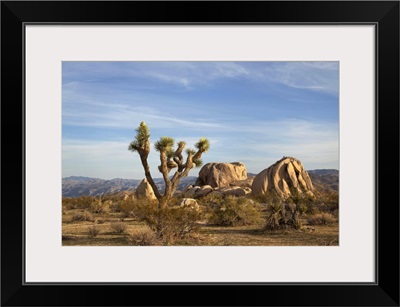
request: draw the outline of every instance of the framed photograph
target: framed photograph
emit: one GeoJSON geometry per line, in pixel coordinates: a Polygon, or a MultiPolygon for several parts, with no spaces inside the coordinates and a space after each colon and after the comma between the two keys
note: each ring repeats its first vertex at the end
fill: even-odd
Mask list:
{"type": "Polygon", "coordinates": [[[1,305],[6,306],[180,306],[399,306],[399,1],[258,1],[254,2],[94,1],[2,1],[1,6],[2,137],[1,256],[1,305]]]}

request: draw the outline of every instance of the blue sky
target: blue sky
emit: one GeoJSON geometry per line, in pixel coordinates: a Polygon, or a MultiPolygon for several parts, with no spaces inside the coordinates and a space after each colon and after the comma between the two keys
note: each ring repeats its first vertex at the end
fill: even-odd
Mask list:
{"type": "MultiPolygon", "coordinates": [[[[244,162],[248,172],[258,173],[284,156],[293,156],[299,159],[307,170],[327,168],[339,169],[339,62],[62,62],[62,176],[66,177],[74,175],[110,179],[114,178],[141,179],[144,175],[138,154],[128,151],[128,145],[134,139],[135,131],[141,121],[145,121],[150,129],[152,144],[162,136],[170,136],[177,141],[184,140],[191,148],[201,136],[208,138],[211,144],[210,151],[203,155],[203,162],[244,162]]],[[[153,177],[162,177],[157,168],[159,161],[158,154],[152,146],[149,158],[153,177]]],[[[189,175],[196,176],[200,168],[191,170],[189,175]]]]}

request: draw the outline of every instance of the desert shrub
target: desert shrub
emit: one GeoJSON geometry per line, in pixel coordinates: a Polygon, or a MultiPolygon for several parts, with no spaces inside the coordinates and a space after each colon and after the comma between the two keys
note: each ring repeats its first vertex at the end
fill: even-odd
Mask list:
{"type": "Polygon", "coordinates": [[[339,210],[339,194],[336,192],[332,192],[327,194],[324,196],[324,201],[328,208],[329,212],[334,212],[335,210],[339,210]]]}
{"type": "Polygon", "coordinates": [[[264,227],[265,230],[274,230],[282,228],[282,225],[284,225],[287,223],[286,216],[286,211],[284,206],[282,202],[280,201],[275,201],[273,202],[268,204],[267,207],[267,216],[266,223],[264,227]]]}
{"type": "Polygon", "coordinates": [[[223,195],[215,194],[211,193],[199,199],[198,201],[202,204],[206,206],[221,205],[223,204],[224,200],[224,199],[223,195]]]}
{"type": "Polygon", "coordinates": [[[122,201],[112,201],[112,202],[109,206],[110,213],[111,212],[116,213],[121,212],[121,209],[122,201]]]}
{"type": "Polygon", "coordinates": [[[304,204],[299,204],[295,210],[298,210],[298,212],[301,216],[305,214],[308,210],[308,206],[304,204]]]}
{"type": "Polygon", "coordinates": [[[312,215],[308,217],[307,218],[307,223],[310,225],[326,225],[334,223],[336,220],[332,214],[328,213],[321,213],[319,214],[312,215]]]}
{"type": "Polygon", "coordinates": [[[99,228],[93,225],[93,226],[88,227],[88,231],[89,237],[96,237],[99,233],[100,232],[99,228]]]}
{"type": "Polygon", "coordinates": [[[273,191],[270,191],[264,194],[252,195],[251,198],[256,201],[262,204],[266,204],[275,203],[281,201],[281,199],[277,194],[277,193],[273,191]]]}
{"type": "Polygon", "coordinates": [[[118,234],[122,234],[126,231],[127,227],[125,223],[121,222],[114,222],[110,224],[111,227],[114,232],[118,234]]]}
{"type": "Polygon", "coordinates": [[[92,202],[96,200],[96,198],[92,196],[81,196],[73,199],[74,207],[76,209],[90,209],[92,202]]]}
{"type": "Polygon", "coordinates": [[[110,201],[104,201],[100,198],[98,199],[94,199],[90,205],[90,211],[93,213],[101,214],[102,213],[107,213],[109,210],[110,201]]]}
{"type": "Polygon", "coordinates": [[[261,211],[261,207],[259,203],[247,198],[241,197],[235,197],[231,196],[225,198],[222,204],[217,204],[210,206],[208,219],[208,223],[210,224],[222,226],[234,226],[253,225],[258,223],[262,220],[261,211]]]}
{"type": "Polygon", "coordinates": [[[62,205],[63,211],[65,211],[75,209],[76,203],[74,198],[64,197],[62,199],[62,205]]]}
{"type": "Polygon", "coordinates": [[[128,239],[131,244],[131,245],[142,246],[149,246],[158,245],[159,241],[156,236],[155,232],[150,229],[141,229],[139,230],[135,230],[130,233],[128,239]]]}
{"type": "Polygon", "coordinates": [[[292,203],[285,203],[280,200],[276,200],[267,205],[267,214],[266,223],[263,230],[276,230],[292,228],[293,229],[302,229],[302,222],[300,218],[304,213],[307,209],[307,207],[301,205],[297,205],[292,203]]]}
{"type": "Polygon", "coordinates": [[[93,215],[89,212],[85,211],[84,212],[80,212],[74,213],[72,217],[72,221],[94,221],[93,215]]]}
{"type": "Polygon", "coordinates": [[[130,217],[134,215],[134,202],[131,200],[127,201],[122,201],[120,204],[119,209],[120,215],[123,219],[124,218],[130,217]]]}
{"type": "Polygon", "coordinates": [[[144,222],[151,230],[155,232],[157,238],[159,238],[166,244],[171,243],[177,239],[194,232],[198,227],[198,222],[202,220],[202,212],[187,206],[183,207],[179,206],[167,206],[159,209],[157,202],[147,202],[137,202],[135,205],[134,213],[137,219],[144,222]]]}
{"type": "Polygon", "coordinates": [[[339,194],[336,192],[328,192],[330,193],[324,192],[326,193],[321,193],[318,197],[313,200],[313,202],[307,204],[308,208],[307,213],[310,214],[331,213],[333,214],[339,210],[339,194]]]}
{"type": "Polygon", "coordinates": [[[306,204],[307,209],[306,212],[308,214],[316,214],[321,212],[320,204],[318,200],[318,199],[315,200],[306,204]]]}

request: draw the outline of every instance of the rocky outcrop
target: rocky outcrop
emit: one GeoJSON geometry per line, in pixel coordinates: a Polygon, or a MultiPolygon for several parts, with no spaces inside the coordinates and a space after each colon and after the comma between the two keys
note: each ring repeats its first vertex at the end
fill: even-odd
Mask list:
{"type": "Polygon", "coordinates": [[[244,180],[240,180],[236,181],[230,183],[230,186],[238,186],[243,188],[248,187],[246,188],[251,188],[252,184],[254,180],[255,176],[251,176],[253,177],[248,177],[248,178],[244,180]]]}
{"type": "Polygon", "coordinates": [[[231,183],[247,179],[247,173],[246,168],[244,164],[240,162],[226,163],[214,163],[208,163],[202,167],[200,171],[197,179],[195,185],[200,186],[208,185],[213,188],[222,187],[229,187],[231,183]]]}
{"type": "Polygon", "coordinates": [[[195,196],[199,198],[207,195],[211,193],[212,191],[213,193],[213,189],[210,185],[206,185],[201,187],[197,190],[196,191],[195,196]]]}
{"type": "Polygon", "coordinates": [[[223,195],[228,196],[234,196],[238,197],[245,196],[250,193],[251,193],[251,189],[247,187],[243,188],[238,186],[230,186],[232,187],[224,188],[223,188],[219,190],[223,195]]]}
{"type": "Polygon", "coordinates": [[[146,178],[144,179],[143,179],[137,188],[135,192],[135,194],[136,198],[141,199],[146,198],[144,199],[155,200],[157,199],[151,186],[148,182],[146,178]]]}
{"type": "Polygon", "coordinates": [[[275,191],[280,197],[285,198],[291,196],[292,190],[296,190],[301,194],[305,194],[313,196],[314,187],[308,174],[305,170],[302,164],[298,159],[291,157],[283,157],[283,158],[258,174],[254,179],[252,186],[253,195],[265,194],[270,191],[275,191]]]}
{"type": "Polygon", "coordinates": [[[213,189],[210,185],[206,185],[201,187],[197,186],[190,186],[186,188],[183,192],[183,196],[186,198],[200,198],[209,195],[233,196],[239,197],[242,196],[246,196],[246,195],[251,193],[251,189],[247,187],[232,186],[221,188],[217,188],[213,189]]]}

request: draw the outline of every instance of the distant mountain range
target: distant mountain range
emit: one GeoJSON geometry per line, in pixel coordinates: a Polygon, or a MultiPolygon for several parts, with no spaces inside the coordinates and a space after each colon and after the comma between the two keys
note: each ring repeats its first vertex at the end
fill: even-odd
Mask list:
{"type": "MultiPolygon", "coordinates": [[[[125,191],[134,191],[142,180],[134,179],[124,179],[118,178],[107,180],[96,178],[77,176],[72,176],[70,177],[66,177],[62,179],[62,195],[65,197],[76,197],[84,195],[89,196],[96,196],[125,191]]],[[[321,191],[338,191],[339,183],[339,171],[334,169],[318,169],[316,170],[311,170],[307,171],[315,188],[321,191]]],[[[197,178],[196,176],[189,176],[181,179],[177,189],[182,189],[189,185],[194,184],[197,178]]],[[[155,178],[154,180],[159,190],[164,189],[164,182],[163,178],[155,178]]],[[[248,173],[248,177],[253,177],[257,174],[248,173]]]]}
{"type": "Polygon", "coordinates": [[[335,191],[337,192],[339,189],[339,171],[334,169],[319,169],[317,170],[311,170],[307,171],[315,188],[320,191],[328,192],[335,191]]]}
{"type": "MultiPolygon", "coordinates": [[[[84,195],[89,196],[95,196],[113,193],[117,193],[123,191],[134,191],[142,180],[132,179],[124,179],[118,178],[107,180],[96,178],[77,176],[73,176],[69,177],[62,178],[62,195],[65,197],[75,197],[84,195]]],[[[181,179],[177,189],[181,189],[195,182],[198,177],[189,176],[181,179]]],[[[159,190],[164,189],[164,182],[163,178],[155,178],[154,180],[159,190]]]]}

